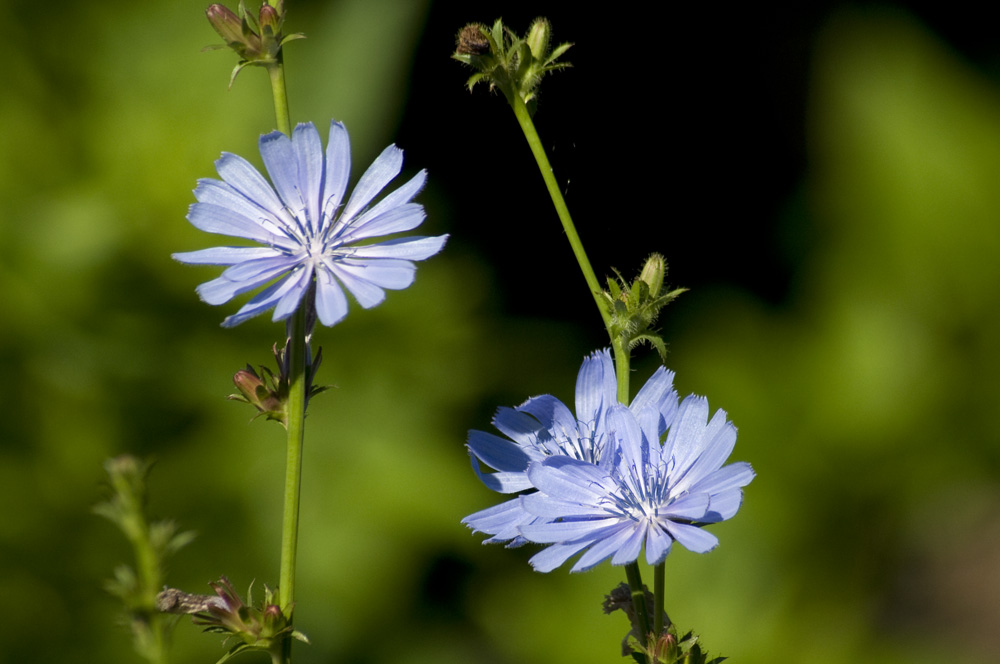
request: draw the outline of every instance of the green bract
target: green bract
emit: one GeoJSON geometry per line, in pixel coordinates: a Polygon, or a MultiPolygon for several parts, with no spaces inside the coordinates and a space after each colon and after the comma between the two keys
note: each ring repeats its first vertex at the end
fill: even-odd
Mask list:
{"type": "Polygon", "coordinates": [[[660,254],[652,254],[647,260],[639,276],[630,284],[616,271],[617,281],[611,278],[607,279],[608,289],[602,293],[604,306],[612,322],[609,330],[613,337],[620,340],[624,348],[631,349],[643,343],[648,343],[657,350],[664,362],[666,355],[666,347],[660,335],[651,329],[657,318],[661,309],[688,289],[680,288],[662,294],[664,278],[667,270],[665,259],[660,254]]]}

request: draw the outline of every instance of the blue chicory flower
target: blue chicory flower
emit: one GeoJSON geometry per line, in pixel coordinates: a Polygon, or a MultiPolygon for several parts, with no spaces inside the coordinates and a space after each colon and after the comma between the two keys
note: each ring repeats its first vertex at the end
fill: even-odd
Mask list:
{"type": "Polygon", "coordinates": [[[291,138],[277,131],[260,137],[259,150],[273,186],[246,159],[225,152],[215,165],[222,180],[200,179],[187,219],[199,230],[255,241],[264,247],[218,247],[172,255],[180,263],[230,266],[219,277],[196,288],[202,300],[217,306],[240,294],[264,287],[235,314],[226,318],[222,326],[231,327],[274,307],[273,321],[285,320],[295,311],[315,280],[315,309],[320,322],[330,327],[345,317],[348,307],[343,285],[364,309],[373,307],[385,299],[384,289],[404,289],[413,282],[416,268],[412,261],[426,259],[441,250],[448,236],[398,238],[372,243],[371,239],[415,229],[426,218],[422,206],[410,201],[422,189],[427,174],[423,171],[370,207],[374,199],[402,169],[402,151],[394,146],[387,147],[361,177],[345,205],[344,201],[350,170],[350,144],[345,127],[332,121],[325,157],[319,133],[312,123],[298,124],[291,138]]]}
{"type": "Polygon", "coordinates": [[[674,540],[695,553],[706,553],[718,545],[718,539],[700,526],[733,518],[742,504],[742,488],[751,482],[755,473],[746,461],[723,466],[736,442],[737,431],[721,409],[707,422],[709,410],[707,399],[692,395],[684,399],[662,445],[657,411],[647,407],[636,412],[615,404],[608,415],[608,428],[615,442],[614,463],[607,468],[565,456],[554,456],[531,463],[527,475],[539,492],[521,497],[522,508],[537,519],[518,527],[523,538],[536,543],[552,544],[529,560],[535,570],[548,573],[576,554],[586,550],[570,571],[586,571],[609,557],[615,566],[636,562],[644,543],[647,563],[657,565],[666,558],[674,540]]]}
{"type": "MultiPolygon", "coordinates": [[[[607,412],[617,401],[617,384],[614,365],[608,348],[586,357],[578,374],[576,386],[576,416],[560,401],[549,394],[532,398],[516,408],[499,408],[493,420],[494,426],[511,440],[475,429],[469,432],[468,446],[474,470],[487,487],[502,493],[514,493],[534,488],[527,471],[530,464],[553,455],[561,455],[589,464],[605,467],[613,459],[605,451],[610,445],[607,424],[607,412]],[[483,473],[479,462],[484,463],[500,472],[483,473]]],[[[525,511],[518,497],[466,517],[462,522],[474,530],[492,535],[484,543],[510,542],[507,546],[518,546],[525,542],[519,531],[520,526],[535,521],[535,517],[525,511]]],[[[660,432],[665,432],[677,409],[677,395],[672,386],[674,373],[661,366],[637,394],[629,408],[637,412],[648,407],[656,415],[660,432]]]]}

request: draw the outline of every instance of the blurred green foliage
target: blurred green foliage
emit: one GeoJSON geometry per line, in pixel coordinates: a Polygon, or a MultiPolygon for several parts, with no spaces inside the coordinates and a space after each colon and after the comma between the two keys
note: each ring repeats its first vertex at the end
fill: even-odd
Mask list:
{"type": "MultiPolygon", "coordinates": [[[[810,110],[810,167],[798,200],[789,204],[784,240],[799,257],[794,294],[782,307],[769,306],[738,288],[692,291],[664,313],[671,320],[670,357],[681,391],[704,393],[741,428],[736,458],[751,461],[758,474],[739,517],[714,528],[723,545],[706,557],[675,551],[667,565],[671,616],[733,662],[989,662],[1000,654],[994,627],[1000,617],[1000,441],[995,429],[1000,368],[1000,100],[995,83],[972,71],[924,29],[900,14],[837,14],[830,18],[815,45],[810,110]]],[[[277,425],[249,422],[252,409],[224,401],[231,375],[247,362],[263,363],[282,330],[263,317],[228,332],[218,326],[226,311],[199,303],[192,288],[216,271],[174,265],[168,254],[211,245],[182,219],[196,178],[215,176],[210,165],[222,149],[256,159],[256,137],[273,128],[265,77],[250,70],[226,93],[231,58],[199,49],[217,39],[201,15],[202,2],[60,4],[60,21],[15,11],[0,110],[0,352],[5,416],[0,422],[0,662],[135,662],[103,582],[129,551],[119,534],[89,511],[101,496],[102,460],[123,451],[154,457],[151,511],[200,534],[168,570],[170,584],[197,593],[224,573],[242,590],[252,581],[272,584],[277,573],[283,438],[277,425]]],[[[298,650],[302,662],[616,662],[626,624],[600,613],[601,599],[623,576],[608,564],[586,575],[531,573],[525,550],[484,547],[459,524],[460,517],[497,501],[471,474],[463,444],[467,428],[487,429],[492,409],[546,391],[571,402],[576,369],[588,349],[566,323],[500,317],[490,270],[462,240],[464,220],[452,219],[432,176],[425,233],[452,232],[453,245],[420,267],[416,284],[368,313],[355,308],[343,324],[316,333],[325,358],[320,381],[336,386],[313,402],[306,448],[297,617],[314,644],[298,650]]],[[[412,1],[304,3],[288,27],[310,37],[289,47],[292,116],[325,125],[333,112],[350,127],[355,164],[367,163],[392,139],[406,93],[408,63],[430,5],[412,1]]],[[[182,622],[175,633],[175,662],[212,662],[222,654],[220,643],[182,622]]]]}

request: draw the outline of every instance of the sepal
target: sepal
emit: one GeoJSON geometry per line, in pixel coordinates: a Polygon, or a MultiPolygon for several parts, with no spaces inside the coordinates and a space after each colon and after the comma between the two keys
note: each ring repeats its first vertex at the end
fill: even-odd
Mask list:
{"type": "Polygon", "coordinates": [[[652,328],[662,309],[688,289],[680,288],[663,293],[663,285],[667,270],[666,262],[662,256],[654,253],[647,260],[639,276],[630,283],[615,270],[617,279],[607,278],[608,289],[602,292],[602,302],[611,320],[610,335],[630,350],[643,343],[647,343],[658,351],[662,361],[666,361],[666,346],[660,335],[652,328]]]}

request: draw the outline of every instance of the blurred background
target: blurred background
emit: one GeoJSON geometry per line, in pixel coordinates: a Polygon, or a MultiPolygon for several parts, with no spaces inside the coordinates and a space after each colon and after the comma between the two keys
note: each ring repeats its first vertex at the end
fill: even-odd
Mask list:
{"type": "MultiPolygon", "coordinates": [[[[652,250],[667,255],[672,285],[689,287],[661,320],[680,394],[704,394],[740,427],[734,459],[750,461],[758,472],[737,518],[713,528],[722,545],[702,557],[677,547],[667,562],[668,609],[679,626],[698,630],[709,649],[738,663],[984,663],[1000,656],[1000,437],[997,433],[1000,309],[1000,41],[994,23],[960,5],[820,2],[790,10],[709,5],[585,13],[578,3],[403,0],[289,0],[287,31],[309,35],[285,49],[292,117],[325,127],[333,116],[350,129],[356,177],[390,141],[405,148],[407,173],[428,168],[425,234],[452,234],[444,253],[420,265],[415,286],[316,334],[325,359],[319,381],[336,386],[313,401],[306,444],[296,623],[314,642],[297,650],[296,662],[521,664],[617,661],[626,620],[601,614],[602,597],[625,576],[607,563],[585,574],[533,573],[526,561],[537,548],[484,547],[459,519],[501,500],[476,481],[463,446],[469,428],[489,430],[492,411],[549,392],[570,403],[581,358],[605,343],[604,332],[515,121],[501,96],[462,87],[470,72],[448,58],[462,24],[502,17],[516,31],[545,14],[574,66],[543,84],[536,121],[596,269],[633,276],[652,250]]],[[[125,451],[155,459],[149,509],[199,534],[172,562],[169,584],[197,593],[225,573],[238,588],[277,581],[284,455],[280,426],[251,419],[251,407],[225,401],[236,369],[266,362],[283,329],[262,317],[229,331],[218,325],[239,303],[210,308],[192,290],[219,270],[174,264],[169,254],[218,244],[183,220],[197,177],[215,177],[212,163],[224,149],[258,162],[257,137],[275,127],[265,74],[249,68],[226,90],[235,55],[200,49],[220,41],[203,17],[204,0],[160,3],[4,0],[6,80],[0,93],[0,396],[0,662],[136,662],[118,606],[101,585],[131,554],[120,533],[90,510],[107,493],[101,463],[125,451]]],[[[219,640],[182,621],[174,633],[174,662],[214,662],[224,653],[219,640]]],[[[640,352],[634,386],[655,370],[655,358],[640,352]]]]}

